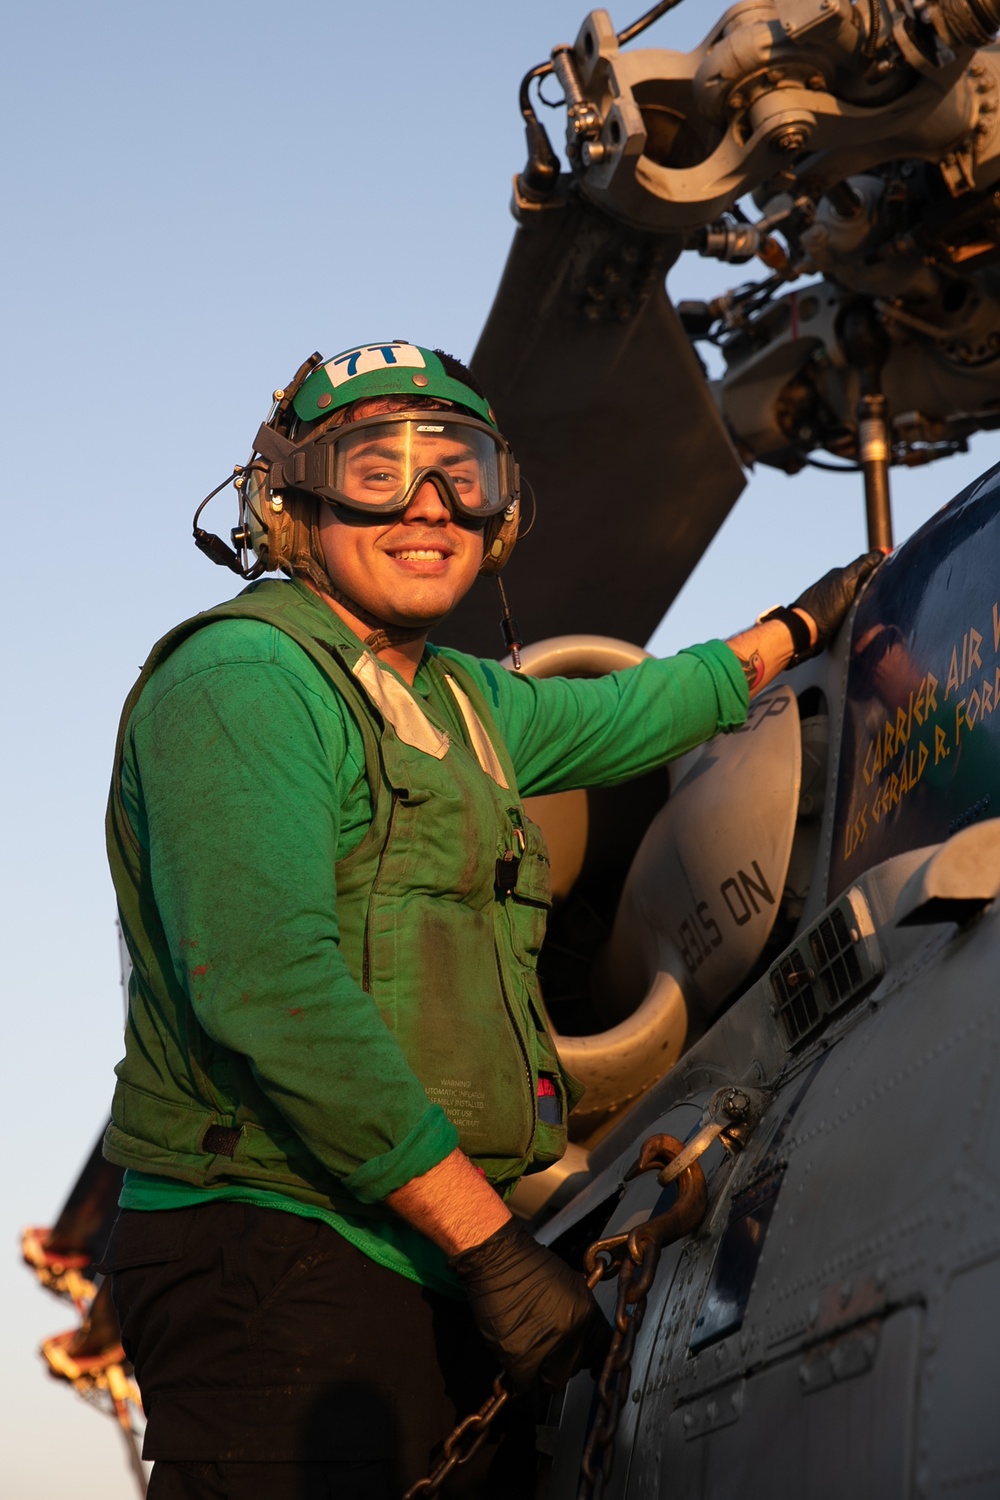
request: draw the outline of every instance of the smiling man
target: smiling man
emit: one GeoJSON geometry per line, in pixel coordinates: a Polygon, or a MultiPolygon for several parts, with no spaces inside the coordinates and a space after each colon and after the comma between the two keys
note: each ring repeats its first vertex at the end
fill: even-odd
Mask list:
{"type": "MultiPolygon", "coordinates": [[[[110,859],[133,967],[128,1024],[105,1153],[128,1170],[106,1264],[148,1417],[144,1456],[154,1460],[150,1500],[395,1500],[427,1471],[446,1433],[486,1398],[499,1361],[517,1391],[553,1390],[604,1353],[608,1331],[581,1276],[518,1227],[505,1203],[521,1175],[559,1159],[578,1087],[559,1066],[534,974],[550,893],[545,846],[521,798],[634,777],[745,719],[749,697],[796,657],[817,651],[836,630],[876,555],[828,576],[796,602],[727,644],[717,641],[595,681],[537,680],[429,643],[427,637],[477,579],[502,568],[517,538],[519,483],[516,462],[471,374],[447,355],[395,340],[308,362],[257,433],[253,459],[240,476],[243,573],[283,572],[170,632],[155,648],[123,712],[108,819],[110,859]]],[[[478,1459],[448,1480],[445,1496],[529,1496],[533,1489],[531,1408],[514,1401],[478,1459]]],[[[218,561],[224,544],[195,530],[218,561]]]]}

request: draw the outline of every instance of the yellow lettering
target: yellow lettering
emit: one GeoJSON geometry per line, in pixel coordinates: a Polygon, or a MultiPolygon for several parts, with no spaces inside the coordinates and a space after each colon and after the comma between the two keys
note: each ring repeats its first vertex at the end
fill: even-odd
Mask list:
{"type": "Polygon", "coordinates": [[[921,741],[918,748],[918,758],[917,781],[921,778],[929,756],[929,752],[925,744],[921,741]]]}
{"type": "Polygon", "coordinates": [[[880,735],[874,742],[874,750],[873,769],[876,774],[880,772],[883,764],[882,757],[882,741],[880,735]]]}
{"type": "Polygon", "coordinates": [[[867,825],[866,812],[867,804],[865,804],[847,827],[845,835],[845,859],[849,859],[863,841],[867,832],[867,825]]]}
{"type": "Polygon", "coordinates": [[[969,650],[968,675],[971,675],[974,666],[981,668],[982,663],[979,649],[983,640],[983,636],[973,628],[970,627],[969,639],[970,643],[969,650]]]}
{"type": "Polygon", "coordinates": [[[899,782],[898,776],[893,772],[890,777],[889,786],[888,805],[890,808],[898,803],[900,797],[899,782]]]}
{"type": "Polygon", "coordinates": [[[869,741],[869,743],[862,769],[865,782],[867,786],[871,786],[872,774],[869,769],[869,763],[873,754],[874,742],[869,741]]]}
{"type": "Polygon", "coordinates": [[[944,731],[940,725],[935,725],[935,766],[943,759],[947,757],[950,753],[946,743],[946,736],[944,731]]]}
{"type": "Polygon", "coordinates": [[[906,744],[908,740],[907,723],[907,716],[905,710],[901,707],[897,708],[896,733],[896,744],[897,750],[906,744]]]}
{"type": "Polygon", "coordinates": [[[887,720],[885,727],[884,736],[883,759],[883,765],[886,765],[893,755],[895,751],[893,725],[887,720]]]}
{"type": "Polygon", "coordinates": [[[998,606],[995,601],[992,607],[992,612],[994,639],[994,648],[995,654],[1000,648],[1000,613],[998,613],[998,606]]]}
{"type": "Polygon", "coordinates": [[[957,648],[953,648],[946,682],[945,697],[946,701],[953,687],[956,691],[960,685],[957,652],[957,648]]]}
{"type": "Polygon", "coordinates": [[[981,705],[980,694],[974,689],[968,700],[968,707],[966,713],[966,721],[970,728],[973,726],[979,716],[981,705]]]}
{"type": "MultiPolygon", "coordinates": [[[[907,765],[907,760],[905,756],[900,770],[898,787],[900,800],[910,788],[910,771],[907,765]]],[[[911,767],[913,758],[912,751],[909,758],[911,767]]]]}
{"type": "Polygon", "coordinates": [[[967,674],[966,668],[967,664],[968,640],[968,633],[963,634],[963,645],[961,671],[961,682],[964,684],[967,674]]]}
{"type": "Polygon", "coordinates": [[[926,712],[928,716],[933,712],[937,712],[936,690],[939,684],[937,679],[929,672],[926,679],[926,712]]]}
{"type": "Polygon", "coordinates": [[[924,721],[924,697],[926,686],[926,678],[920,684],[913,707],[913,711],[919,725],[922,726],[924,721]]]}
{"type": "Polygon", "coordinates": [[[955,713],[955,735],[956,747],[960,742],[961,730],[960,726],[962,721],[965,716],[963,711],[966,704],[967,699],[962,699],[956,704],[955,713]]]}

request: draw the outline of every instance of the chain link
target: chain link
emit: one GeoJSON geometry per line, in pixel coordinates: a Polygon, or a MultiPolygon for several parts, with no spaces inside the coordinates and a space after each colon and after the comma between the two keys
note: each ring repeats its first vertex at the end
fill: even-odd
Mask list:
{"type": "Polygon", "coordinates": [[[619,1282],[612,1340],[597,1386],[597,1409],[581,1461],[578,1500],[598,1500],[611,1476],[618,1425],[630,1385],[633,1354],[662,1248],[694,1230],[703,1218],[707,1203],[707,1185],[701,1166],[675,1137],[654,1134],[644,1142],[632,1176],[658,1169],[661,1182],[671,1163],[683,1157],[685,1164],[676,1177],[678,1197],[671,1208],[626,1233],[595,1242],[587,1251],[584,1262],[589,1284],[617,1273],[619,1282]]]}
{"type": "Polygon", "coordinates": [[[480,1448],[488,1435],[491,1425],[509,1399],[510,1394],[500,1374],[494,1379],[491,1396],[478,1411],[471,1414],[456,1426],[443,1445],[442,1457],[429,1475],[416,1482],[403,1496],[403,1500],[431,1500],[438,1495],[441,1486],[455,1468],[468,1462],[480,1448]]]}
{"type": "Polygon", "coordinates": [[[592,1500],[601,1493],[610,1476],[614,1458],[615,1442],[621,1411],[630,1386],[631,1366],[636,1339],[644,1317],[648,1292],[653,1280],[660,1252],[659,1245],[652,1238],[646,1242],[638,1265],[628,1255],[621,1263],[613,1334],[610,1349],[600,1375],[597,1388],[598,1401],[597,1410],[582,1458],[578,1500],[592,1500]]]}

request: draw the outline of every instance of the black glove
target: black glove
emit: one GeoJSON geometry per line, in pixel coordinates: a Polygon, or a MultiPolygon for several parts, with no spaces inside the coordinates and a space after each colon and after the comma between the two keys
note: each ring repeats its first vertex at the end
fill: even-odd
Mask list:
{"type": "Polygon", "coordinates": [[[825,648],[837,633],[862,586],[885,559],[880,551],[871,551],[859,557],[846,567],[832,569],[798,597],[790,608],[803,610],[815,621],[819,638],[808,652],[796,651],[795,663],[817,654],[825,648]]]}
{"type": "Polygon", "coordinates": [[[612,1333],[583,1277],[511,1219],[481,1244],[457,1255],[449,1263],[464,1285],[476,1324],[488,1345],[497,1352],[515,1389],[525,1390],[537,1379],[547,1389],[560,1390],[577,1370],[599,1364],[606,1354],[612,1333]]]}

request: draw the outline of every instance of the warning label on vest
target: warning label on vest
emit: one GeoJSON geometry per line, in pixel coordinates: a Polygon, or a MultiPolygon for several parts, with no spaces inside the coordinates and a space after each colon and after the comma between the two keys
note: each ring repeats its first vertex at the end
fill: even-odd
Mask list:
{"type": "Polygon", "coordinates": [[[470,1080],[442,1079],[438,1086],[427,1086],[426,1091],[430,1099],[441,1106],[457,1128],[474,1127],[479,1124],[485,1105],[485,1092],[473,1088],[470,1080]]]}

